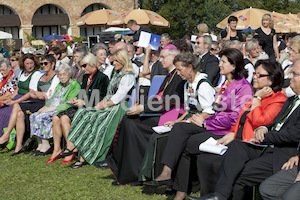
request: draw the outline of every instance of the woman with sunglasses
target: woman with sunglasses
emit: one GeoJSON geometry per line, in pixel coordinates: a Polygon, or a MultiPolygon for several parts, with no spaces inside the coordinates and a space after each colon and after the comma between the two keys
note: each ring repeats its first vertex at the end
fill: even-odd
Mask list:
{"type": "Polygon", "coordinates": [[[213,105],[215,113],[207,118],[205,118],[200,114],[195,114],[189,118],[187,122],[176,123],[173,127],[169,134],[167,144],[162,158],[162,162],[164,165],[162,173],[154,180],[152,181],[145,182],[144,185],[157,188],[170,186],[172,182],[171,176],[176,174],[175,180],[180,180],[173,185],[173,189],[178,190],[175,199],[184,199],[186,194],[190,189],[189,181],[191,164],[191,155],[195,153],[188,150],[196,150],[195,154],[199,154],[199,144],[211,137],[219,139],[228,133],[230,129],[237,121],[239,113],[242,109],[247,101],[253,96],[252,87],[246,79],[247,72],[244,68],[244,63],[243,54],[237,49],[228,48],[220,52],[221,60],[220,65],[220,74],[224,75],[226,79],[216,97],[213,105]]]}
{"type": "MultiPolygon", "coordinates": [[[[73,152],[77,148],[81,155],[75,164],[70,167],[75,168],[79,168],[88,163],[92,164],[95,162],[104,160],[114,136],[119,122],[126,112],[128,103],[125,101],[128,93],[131,90],[135,83],[135,78],[128,52],[122,49],[114,51],[114,68],[116,72],[113,76],[108,87],[106,97],[93,108],[84,108],[77,111],[72,122],[68,139],[70,142],[66,147],[71,151],[62,153],[62,156],[73,152]]],[[[81,65],[85,64],[82,60],[81,65]]]]}
{"type": "MultiPolygon", "coordinates": [[[[20,103],[29,99],[32,91],[37,91],[37,80],[43,75],[38,70],[40,67],[40,63],[38,59],[32,54],[25,54],[21,57],[20,62],[20,67],[22,71],[19,77],[18,87],[17,88],[9,99],[5,101],[5,106],[0,107],[0,132],[2,132],[3,128],[7,127],[9,122],[10,117],[14,106],[13,105],[20,103]]],[[[0,148],[4,148],[8,142],[10,133],[14,127],[15,123],[14,124],[10,126],[10,130],[7,129],[6,133],[0,137],[0,148]]]]}
{"type": "Polygon", "coordinates": [[[37,80],[37,90],[31,90],[29,96],[29,101],[26,101],[26,103],[17,102],[14,104],[12,112],[9,121],[8,127],[3,136],[1,136],[8,140],[9,138],[9,134],[15,126],[17,133],[17,145],[15,149],[14,155],[16,155],[22,151],[22,144],[24,135],[26,132],[26,136],[29,137],[30,128],[29,121],[29,115],[32,113],[37,112],[40,108],[44,106],[46,100],[50,98],[53,94],[55,88],[59,82],[59,80],[55,72],[55,58],[51,55],[45,55],[42,59],[42,68],[45,73],[40,76],[37,80]]]}
{"type": "MultiPolygon", "coordinates": [[[[218,144],[227,145],[235,139],[238,140],[248,141],[254,137],[254,131],[257,127],[266,125],[271,123],[277,114],[278,114],[287,98],[281,91],[284,80],[282,67],[277,62],[273,62],[269,60],[258,60],[255,65],[255,70],[253,78],[253,87],[256,92],[253,98],[248,102],[240,113],[236,125],[232,126],[228,134],[218,140],[218,144]]],[[[214,191],[215,184],[218,177],[219,167],[224,157],[222,156],[211,154],[200,154],[197,158],[198,175],[200,179],[201,187],[201,195],[205,195],[214,191]]]]}
{"type": "MultiPolygon", "coordinates": [[[[81,69],[86,73],[83,77],[83,84],[81,85],[81,89],[80,96],[70,99],[69,103],[71,107],[64,111],[59,113],[52,118],[53,124],[52,131],[53,129],[53,139],[54,149],[51,158],[46,163],[50,163],[54,161],[60,157],[60,153],[63,153],[61,149],[61,139],[63,135],[65,139],[68,147],[70,146],[68,138],[69,132],[71,127],[71,123],[73,119],[75,114],[79,108],[93,106],[97,105],[97,98],[101,101],[105,97],[109,83],[109,80],[107,76],[98,70],[97,65],[97,59],[93,54],[89,53],[81,59],[81,69]],[[93,103],[89,105],[89,103],[93,103]]],[[[69,163],[73,160],[74,156],[73,152],[67,148],[63,155],[64,159],[61,164],[69,163]]]]}

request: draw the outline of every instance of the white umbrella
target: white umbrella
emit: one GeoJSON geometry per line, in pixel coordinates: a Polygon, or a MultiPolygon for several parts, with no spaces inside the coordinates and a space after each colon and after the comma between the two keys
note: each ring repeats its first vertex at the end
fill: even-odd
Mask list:
{"type": "Polygon", "coordinates": [[[112,32],[121,33],[130,31],[130,29],[128,28],[123,28],[115,27],[111,27],[103,31],[106,32],[112,32]]]}
{"type": "Polygon", "coordinates": [[[6,32],[0,31],[0,39],[12,39],[12,34],[6,32]]]}

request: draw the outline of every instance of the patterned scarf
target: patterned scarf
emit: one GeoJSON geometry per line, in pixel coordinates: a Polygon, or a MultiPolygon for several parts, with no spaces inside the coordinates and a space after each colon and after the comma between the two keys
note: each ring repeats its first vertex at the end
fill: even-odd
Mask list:
{"type": "Polygon", "coordinates": [[[109,97],[106,99],[108,100],[115,94],[119,87],[120,82],[123,76],[128,74],[132,74],[133,76],[133,73],[132,72],[116,71],[115,72],[111,80],[110,81],[107,91],[107,95],[105,96],[109,97]]]}
{"type": "Polygon", "coordinates": [[[14,71],[12,70],[9,75],[5,78],[4,77],[0,83],[0,91],[4,85],[6,85],[11,76],[14,74],[14,71]]]}

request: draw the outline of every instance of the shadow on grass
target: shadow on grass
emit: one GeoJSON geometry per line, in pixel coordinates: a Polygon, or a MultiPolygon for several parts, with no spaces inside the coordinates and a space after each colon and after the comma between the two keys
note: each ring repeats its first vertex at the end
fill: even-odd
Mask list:
{"type": "Polygon", "coordinates": [[[113,174],[109,174],[111,175],[108,175],[100,178],[107,179],[111,179],[115,180],[115,178],[113,174]]]}

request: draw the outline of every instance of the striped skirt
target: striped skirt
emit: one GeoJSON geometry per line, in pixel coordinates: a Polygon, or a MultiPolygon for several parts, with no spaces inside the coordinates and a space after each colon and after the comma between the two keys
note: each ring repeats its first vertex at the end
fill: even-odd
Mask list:
{"type": "Polygon", "coordinates": [[[90,164],[92,164],[95,162],[104,160],[109,149],[117,128],[119,122],[122,118],[126,112],[120,104],[107,108],[103,110],[98,110],[93,108],[83,109],[79,109],[76,113],[73,119],[71,126],[70,133],[68,139],[77,147],[80,152],[82,157],[90,164]]]}

